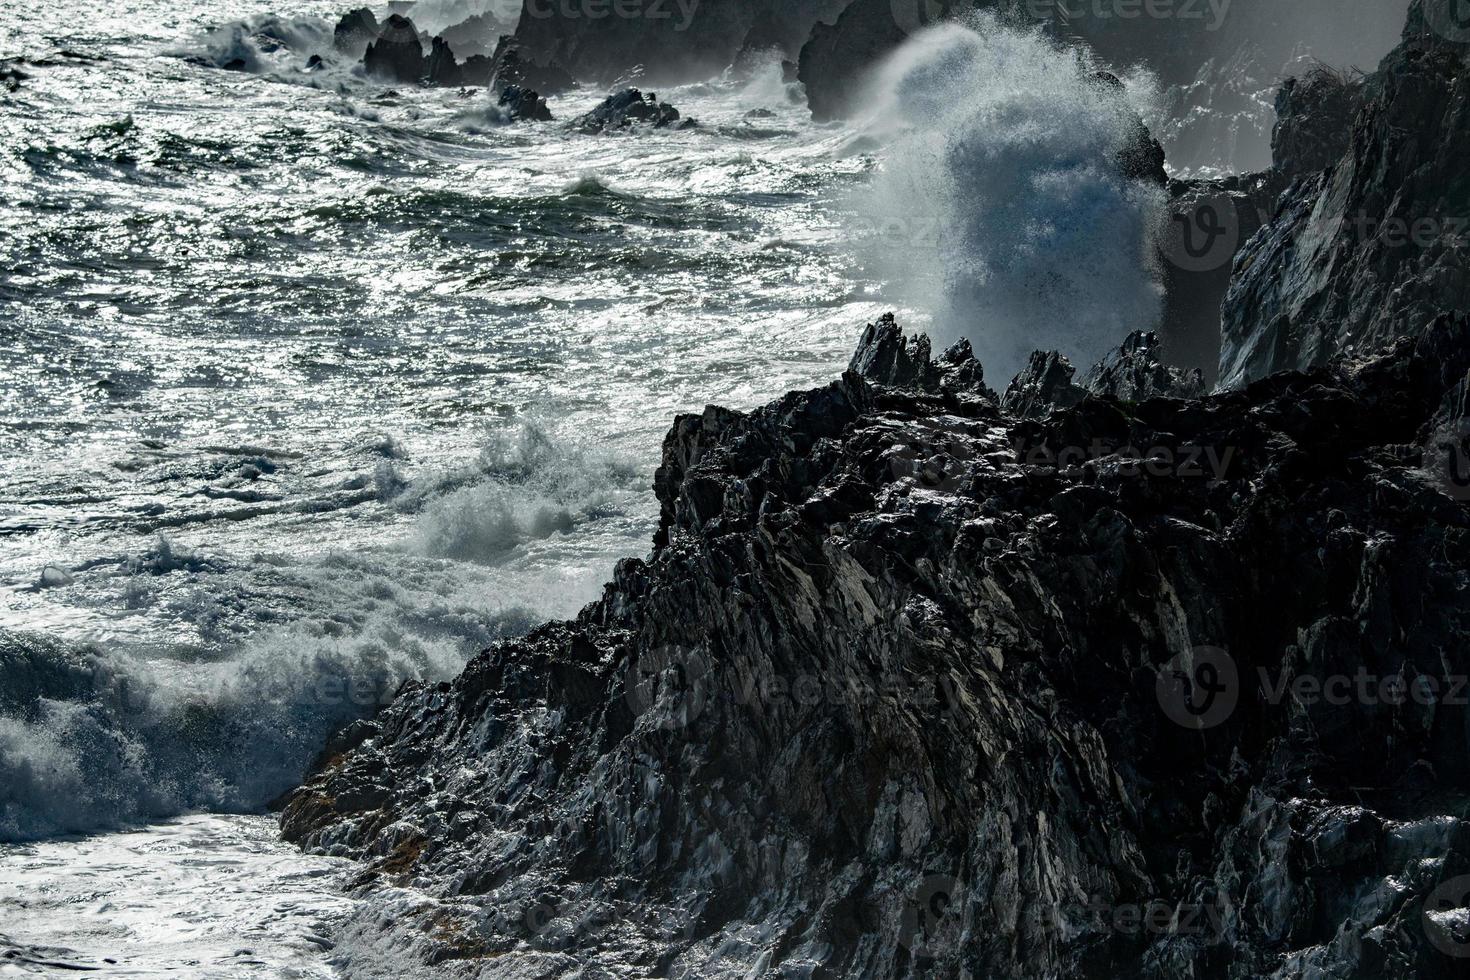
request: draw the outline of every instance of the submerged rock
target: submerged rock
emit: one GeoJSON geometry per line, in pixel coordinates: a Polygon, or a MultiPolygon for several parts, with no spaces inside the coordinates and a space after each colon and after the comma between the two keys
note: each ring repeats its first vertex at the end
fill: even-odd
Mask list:
{"type": "Polygon", "coordinates": [[[714,408],[675,421],[655,481],[662,517],[651,555],[620,563],[602,599],[571,620],[487,650],[454,683],[410,687],[285,804],[283,832],[308,848],[363,859],[362,889],[385,900],[410,882],[416,899],[370,919],[375,941],[476,976],[548,975],[570,966],[599,975],[902,977],[1453,976],[1458,883],[1470,870],[1470,832],[1462,805],[1470,775],[1467,708],[1442,696],[1469,671],[1469,510],[1432,477],[1440,462],[1413,449],[1470,369],[1470,320],[1449,318],[1379,355],[1213,397],[1122,402],[1103,395],[1028,421],[934,370],[924,343],[875,323],[844,378],[747,413],[714,408]],[[1365,696],[1302,697],[1363,673],[1365,696]],[[1380,698],[1394,677],[1441,696],[1380,698]]]}
{"type": "Polygon", "coordinates": [[[634,87],[609,95],[598,107],[578,118],[574,126],[585,133],[598,133],[629,128],[637,123],[653,128],[686,128],[695,124],[693,120],[682,120],[678,110],[671,105],[659,102],[654,93],[644,94],[634,87]]]}

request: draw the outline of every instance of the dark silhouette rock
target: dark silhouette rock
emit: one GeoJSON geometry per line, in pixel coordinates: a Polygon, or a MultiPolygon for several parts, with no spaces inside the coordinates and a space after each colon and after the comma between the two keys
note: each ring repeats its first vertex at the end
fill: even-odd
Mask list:
{"type": "Polygon", "coordinates": [[[374,13],[368,8],[360,8],[349,12],[341,17],[334,29],[334,46],[341,51],[356,53],[362,51],[370,43],[377,40],[381,29],[374,13]]]}
{"type": "Polygon", "coordinates": [[[384,24],[376,41],[368,45],[364,55],[363,63],[368,74],[384,79],[402,82],[417,82],[425,77],[427,66],[418,32],[410,20],[398,14],[392,14],[384,24]]]}
{"type": "Polygon", "coordinates": [[[567,70],[554,62],[541,64],[525,56],[510,37],[505,37],[493,60],[492,83],[498,88],[513,86],[533,89],[546,95],[555,95],[577,88],[577,82],[567,70]]]}
{"type": "Polygon", "coordinates": [[[494,74],[494,63],[492,58],[482,55],[472,55],[465,60],[461,67],[462,84],[470,86],[488,87],[492,85],[494,74]]]}
{"type": "Polygon", "coordinates": [[[500,94],[498,103],[512,121],[524,120],[543,121],[551,121],[553,117],[544,99],[535,91],[514,86],[507,86],[500,94]]]}
{"type": "Polygon", "coordinates": [[[431,85],[447,87],[456,87],[464,84],[464,73],[448,43],[441,37],[434,37],[431,51],[425,63],[425,72],[427,80],[431,85]]]}
{"type": "MultiPolygon", "coordinates": [[[[1364,83],[1363,100],[1346,153],[1330,168],[1303,176],[1283,195],[1269,224],[1240,252],[1222,314],[1221,385],[1238,386],[1279,371],[1322,365],[1339,356],[1423,331],[1440,312],[1470,310],[1470,174],[1463,162],[1470,157],[1470,72],[1466,72],[1467,45],[1450,45],[1438,33],[1429,39],[1414,29],[1413,17],[1423,17],[1423,0],[1415,0],[1404,41],[1364,83]]],[[[1294,121],[1290,131],[1309,129],[1294,121]]]]}
{"type": "Polygon", "coordinates": [[[486,650],[451,684],[411,686],[285,803],[282,832],[310,849],[363,859],[363,897],[412,883],[414,903],[367,915],[376,936],[431,962],[474,960],[504,974],[551,975],[561,961],[598,975],[901,977],[1453,977],[1456,885],[1470,870],[1468,709],[1443,695],[1467,673],[1470,510],[1434,478],[1438,458],[1414,450],[1470,369],[1470,320],[1450,318],[1381,354],[1207,398],[1126,403],[1100,396],[1027,420],[962,387],[927,390],[926,346],[880,323],[865,336],[857,373],[748,413],[712,408],[674,422],[655,481],[662,522],[649,558],[621,562],[602,598],[577,617],[486,650]],[[1440,697],[1380,697],[1392,677],[1440,697]],[[1369,694],[1338,698],[1335,679],[1362,676],[1369,694]]]}
{"type": "Polygon", "coordinates": [[[599,133],[627,129],[637,124],[656,129],[669,128],[684,128],[693,124],[693,120],[683,120],[675,107],[658,101],[654,93],[644,94],[634,87],[609,95],[598,107],[578,118],[575,123],[576,128],[587,133],[599,133]]]}

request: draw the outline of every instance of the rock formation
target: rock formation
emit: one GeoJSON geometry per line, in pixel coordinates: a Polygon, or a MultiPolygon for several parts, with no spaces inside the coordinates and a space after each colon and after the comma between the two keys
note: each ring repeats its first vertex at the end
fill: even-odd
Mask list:
{"type": "MultiPolygon", "coordinates": [[[[661,517],[649,557],[620,562],[602,597],[576,617],[485,650],[452,684],[408,685],[379,717],[339,732],[306,784],[283,801],[282,832],[308,849],[361,859],[359,933],[446,976],[1301,978],[1461,977],[1470,958],[1470,600],[1470,316],[1460,310],[1463,246],[1444,236],[1411,247],[1342,237],[1343,214],[1432,215],[1466,193],[1464,55],[1434,35],[1417,1],[1404,46],[1368,81],[1346,154],[1328,169],[1311,168],[1298,135],[1336,127],[1293,119],[1283,144],[1295,181],[1236,258],[1225,318],[1230,390],[1202,396],[1203,377],[1165,366],[1158,336],[1136,333],[1079,384],[1064,356],[1039,352],[999,399],[964,343],[939,355],[888,317],[868,326],[843,377],[748,413],[713,407],[673,422],[654,481],[661,517]]],[[[1246,198],[1273,193],[1277,174],[1217,186],[1246,198]]],[[[661,108],[633,89],[608,102],[642,116],[661,108]]],[[[1294,91],[1289,106],[1328,106],[1294,91]]]]}
{"type": "Polygon", "coordinates": [[[412,21],[398,14],[393,14],[384,22],[376,40],[368,45],[363,56],[363,64],[369,75],[397,82],[417,82],[423,79],[427,70],[422,43],[412,21]]]}
{"type": "Polygon", "coordinates": [[[556,62],[539,63],[524,55],[512,37],[503,37],[493,57],[492,82],[496,88],[515,86],[532,89],[548,95],[557,94],[577,88],[577,81],[566,69],[556,62]]]}
{"type": "Polygon", "coordinates": [[[670,104],[659,102],[655,93],[644,94],[634,87],[609,95],[600,105],[577,119],[574,126],[581,131],[588,133],[601,133],[626,129],[638,124],[657,129],[666,128],[686,128],[695,124],[693,120],[682,119],[678,110],[670,104]]]}
{"type": "Polygon", "coordinates": [[[1222,317],[1221,384],[1237,386],[1277,371],[1323,364],[1340,354],[1379,346],[1394,337],[1418,332],[1440,311],[1470,310],[1470,178],[1464,163],[1470,148],[1470,75],[1466,71],[1470,44],[1455,44],[1425,26],[1423,2],[1416,0],[1403,42],[1364,83],[1363,105],[1356,118],[1346,153],[1329,169],[1303,176],[1281,197],[1274,220],[1240,253],[1222,317]]]}
{"type": "Polygon", "coordinates": [[[378,39],[381,28],[372,10],[368,8],[359,8],[342,15],[334,30],[334,45],[337,50],[350,53],[354,57],[360,57],[366,46],[378,39]]]}
{"type": "Polygon", "coordinates": [[[714,408],[674,423],[655,483],[663,515],[651,556],[621,563],[603,598],[575,619],[487,650],[453,684],[407,688],[379,719],[347,731],[282,814],[284,833],[310,848],[364,859],[363,892],[385,901],[409,883],[420,898],[367,927],[454,976],[549,976],[572,968],[607,976],[1230,976],[1451,977],[1466,946],[1458,884],[1470,870],[1470,835],[1461,815],[1470,772],[1466,708],[1447,694],[1470,670],[1465,644],[1470,515],[1420,445],[1470,365],[1470,321],[1448,318],[1381,355],[1207,399],[1124,402],[1103,396],[1027,421],[998,408],[960,352],[932,364],[926,345],[875,324],[856,358],[860,373],[747,414],[714,408]],[[1340,676],[1369,694],[1325,698],[1340,676]]]}
{"type": "Polygon", "coordinates": [[[537,2],[526,4],[515,32],[515,40],[533,61],[565,65],[576,77],[603,85],[613,85],[634,78],[664,84],[682,83],[719,74],[743,54],[774,47],[793,59],[814,23],[821,17],[834,15],[848,0],[812,0],[796,4],[787,0],[626,0],[608,5],[605,15],[588,16],[582,7],[537,2]]]}
{"type": "Polygon", "coordinates": [[[511,120],[551,121],[553,117],[544,99],[536,91],[512,85],[506,87],[501,91],[498,102],[500,108],[505,111],[511,120]]]}

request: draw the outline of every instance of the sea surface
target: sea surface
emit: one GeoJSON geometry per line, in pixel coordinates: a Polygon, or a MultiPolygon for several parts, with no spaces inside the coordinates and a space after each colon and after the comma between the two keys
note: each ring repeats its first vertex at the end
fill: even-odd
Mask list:
{"type": "MultiPolygon", "coordinates": [[[[814,127],[773,64],[753,76],[658,93],[701,123],[690,132],[581,136],[566,124],[603,92],[551,100],[558,122],[503,125],[484,90],[391,89],[342,64],[306,73],[309,55],[327,50],[340,4],[293,0],[273,4],[0,2],[0,54],[27,77],[0,98],[0,601],[0,842],[0,971],[6,945],[63,947],[51,960],[115,958],[141,976],[184,962],[184,932],[161,940],[127,906],[206,893],[217,861],[241,888],[275,896],[278,864],[261,826],[228,816],[131,829],[186,813],[257,813],[298,778],[335,726],[370,711],[405,678],[448,679],[480,648],[595,600],[618,558],[647,553],[657,517],[651,482],[671,418],[713,402],[744,409],[835,376],[879,304],[844,248],[839,202],[872,161],[841,152],[845,131],[814,127]],[[109,880],[90,898],[69,877],[81,867],[109,880]],[[74,931],[57,920],[55,902],[80,918],[74,931]],[[149,854],[159,861],[147,877],[129,874],[149,854]],[[243,55],[252,71],[215,67],[243,55]]],[[[247,901],[217,914],[253,933],[248,957],[206,938],[212,976],[323,975],[326,952],[303,935],[299,915],[264,916],[247,901]]],[[[329,920],[338,902],[333,871],[303,866],[293,884],[314,916],[329,920]]]]}
{"type": "MultiPolygon", "coordinates": [[[[594,601],[619,558],[647,553],[658,515],[650,484],[672,417],[715,403],[744,410],[838,375],[865,323],[895,307],[916,327],[949,310],[949,331],[1003,351],[1055,329],[1058,308],[1095,328],[1092,345],[1148,320],[1155,272],[1143,258],[1077,264],[1065,305],[1035,291],[1058,268],[1046,255],[1092,256],[1146,248],[1154,199],[1118,185],[1110,164],[1119,127],[1081,103],[1092,89],[1052,80],[1077,67],[1031,40],[951,30],[894,65],[879,126],[816,125],[778,66],[657,93],[700,124],[686,131],[584,136],[569,125],[606,93],[592,90],[550,100],[557,122],[506,125],[485,91],[386,86],[330,52],[337,0],[0,1],[0,89],[0,860],[0,975],[92,971],[109,976],[327,977],[340,975],[339,927],[356,913],[345,862],[305,857],[277,842],[268,804],[298,781],[333,730],[372,711],[408,679],[447,680],[478,650],[594,601]],[[1112,223],[1075,220],[1082,200],[1128,213],[1112,223]],[[963,288],[928,310],[922,296],[963,288]],[[928,103],[904,98],[917,77],[928,103]]],[[[420,26],[446,26],[449,11],[419,5],[420,26]]]]}

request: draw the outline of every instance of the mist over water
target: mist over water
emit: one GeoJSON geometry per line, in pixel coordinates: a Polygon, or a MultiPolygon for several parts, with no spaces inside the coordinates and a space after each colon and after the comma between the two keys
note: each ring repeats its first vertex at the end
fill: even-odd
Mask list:
{"type": "Polygon", "coordinates": [[[1136,109],[1131,99],[1149,91],[1141,82],[1125,92],[1094,79],[1095,67],[1077,50],[1058,47],[1041,36],[979,17],[969,26],[945,24],[916,34],[875,72],[867,131],[881,146],[872,185],[855,198],[859,213],[851,233],[868,265],[905,304],[929,313],[928,331],[938,347],[968,337],[991,379],[1003,385],[1035,349],[1058,349],[1083,366],[1099,358],[1133,330],[1154,328],[1160,315],[1161,293],[1152,256],[1166,198],[1161,189],[1119,176],[1116,160],[1132,138],[1136,109]]]}

